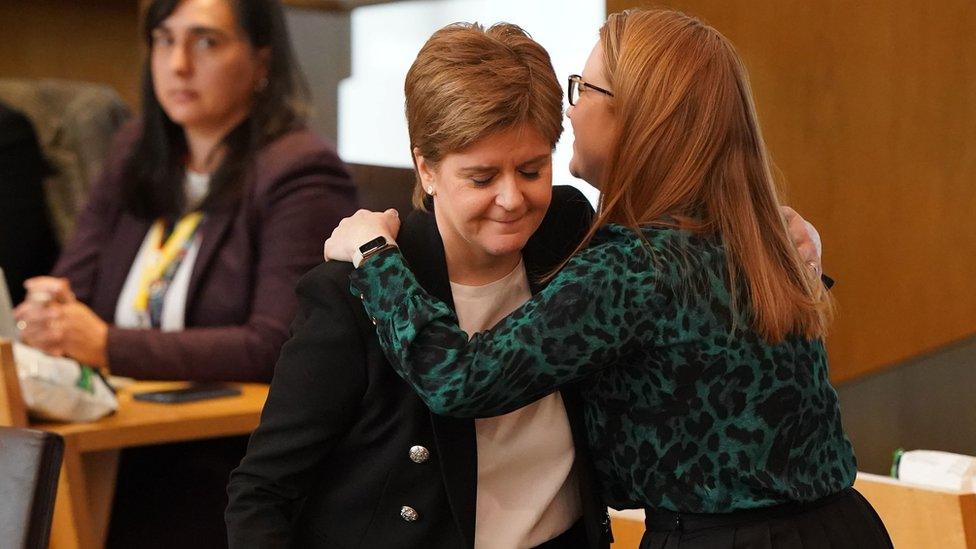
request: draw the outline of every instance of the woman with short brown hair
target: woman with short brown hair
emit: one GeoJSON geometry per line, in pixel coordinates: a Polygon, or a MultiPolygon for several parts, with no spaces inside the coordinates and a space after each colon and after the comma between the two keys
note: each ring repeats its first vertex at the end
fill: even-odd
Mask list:
{"type": "MultiPolygon", "coordinates": [[[[543,547],[547,549],[608,547],[606,508],[596,495],[583,440],[582,416],[575,389],[568,387],[487,420],[455,420],[433,414],[388,365],[359,299],[348,292],[349,265],[331,261],[309,272],[298,285],[301,309],[280,358],[260,426],[250,440],[247,455],[230,479],[227,521],[231,546],[490,548],[543,547]]],[[[416,202],[422,209],[406,218],[399,242],[427,289],[452,305],[466,326],[488,327],[542,288],[536,281],[569,255],[588,226],[593,211],[580,193],[571,187],[551,187],[551,154],[561,132],[562,91],[545,50],[515,25],[453,24],[434,33],[418,54],[405,80],[406,112],[417,177],[416,202]]]]}

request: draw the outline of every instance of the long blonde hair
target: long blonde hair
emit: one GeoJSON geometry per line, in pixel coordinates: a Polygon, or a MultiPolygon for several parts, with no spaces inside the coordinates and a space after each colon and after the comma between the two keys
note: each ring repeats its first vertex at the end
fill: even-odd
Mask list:
{"type": "Polygon", "coordinates": [[[631,10],[611,15],[600,31],[607,80],[613,92],[612,107],[617,122],[613,147],[601,183],[602,194],[594,226],[583,243],[588,242],[601,224],[618,223],[639,232],[643,225],[666,224],[720,235],[726,250],[733,307],[751,306],[753,328],[766,340],[775,343],[793,333],[815,338],[823,335],[832,314],[831,299],[815,274],[803,264],[790,239],[780,209],[767,151],[761,134],[745,68],[730,42],[722,34],[695,18],[671,10],[631,10]],[[737,295],[736,290],[744,281],[748,296],[737,295]]]}

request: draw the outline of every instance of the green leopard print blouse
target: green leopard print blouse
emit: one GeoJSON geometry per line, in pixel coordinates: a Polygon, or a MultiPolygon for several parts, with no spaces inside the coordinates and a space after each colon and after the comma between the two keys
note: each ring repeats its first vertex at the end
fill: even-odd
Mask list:
{"type": "Polygon", "coordinates": [[[852,485],[857,468],[851,445],[842,429],[837,394],[830,384],[823,341],[791,336],[777,346],[768,344],[749,328],[748,312],[736,313],[731,304],[724,249],[718,239],[671,228],[645,228],[646,243],[627,228],[612,225],[602,228],[588,248],[574,257],[546,288],[495,327],[468,339],[451,308],[425,293],[397,251],[384,252],[354,271],[351,286],[376,322],[379,339],[393,365],[436,414],[469,417],[488,417],[510,412],[548,394],[563,384],[581,380],[588,437],[607,503],[616,508],[662,508],[679,512],[716,513],[822,498],[852,485]]]}

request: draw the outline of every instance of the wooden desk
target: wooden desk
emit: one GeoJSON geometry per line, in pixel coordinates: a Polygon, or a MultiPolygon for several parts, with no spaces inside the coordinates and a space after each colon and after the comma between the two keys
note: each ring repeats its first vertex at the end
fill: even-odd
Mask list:
{"type": "Polygon", "coordinates": [[[642,509],[633,509],[621,511],[610,509],[609,511],[614,539],[611,549],[637,549],[645,531],[645,526],[644,522],[645,514],[642,509]]]}
{"type": "Polygon", "coordinates": [[[976,549],[976,494],[915,485],[886,477],[864,473],[859,473],[854,486],[873,506],[886,526],[895,547],[918,549],[976,549]]]}
{"type": "Polygon", "coordinates": [[[184,382],[138,382],[119,392],[119,409],[116,414],[91,423],[32,423],[30,427],[58,433],[65,438],[65,449],[52,528],[51,547],[57,549],[76,548],[85,549],[102,547],[106,536],[115,484],[120,449],[136,446],[247,434],[256,429],[269,387],[263,384],[237,384],[243,389],[243,395],[182,404],[162,404],[132,400],[132,393],[182,387],[184,382]]]}

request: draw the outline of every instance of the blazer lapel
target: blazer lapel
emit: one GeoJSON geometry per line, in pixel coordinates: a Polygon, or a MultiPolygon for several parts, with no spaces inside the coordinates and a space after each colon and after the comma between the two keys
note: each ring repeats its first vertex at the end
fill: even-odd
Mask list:
{"type": "Polygon", "coordinates": [[[102,279],[97,286],[97,290],[92,297],[92,309],[107,322],[113,323],[118,300],[127,277],[142,244],[151,225],[151,221],[143,220],[124,214],[119,217],[118,225],[111,245],[105,249],[100,261],[99,275],[102,279]]]}
{"type": "MultiPolygon", "coordinates": [[[[450,505],[458,527],[464,538],[467,547],[473,547],[476,516],[477,472],[477,445],[474,420],[454,418],[430,414],[441,465],[441,469],[450,505]]],[[[398,244],[419,282],[427,291],[453,308],[453,302],[442,241],[432,214],[416,211],[408,216],[398,237],[398,244]]]]}
{"type": "MultiPolygon", "coordinates": [[[[199,229],[201,242],[193,267],[188,287],[187,298],[187,305],[197,302],[195,298],[200,286],[202,275],[208,271],[210,265],[233,222],[235,210],[231,208],[226,208],[207,214],[199,229]]],[[[187,317],[190,309],[188,306],[187,311],[187,317]]]]}

